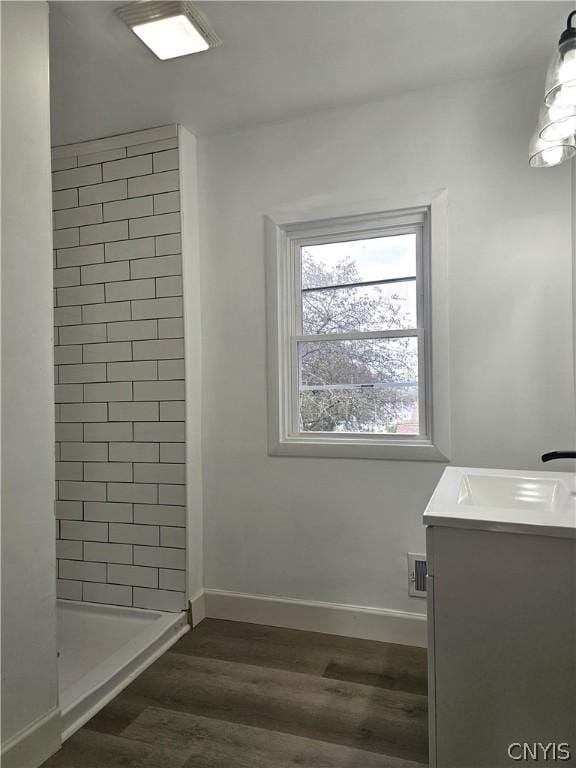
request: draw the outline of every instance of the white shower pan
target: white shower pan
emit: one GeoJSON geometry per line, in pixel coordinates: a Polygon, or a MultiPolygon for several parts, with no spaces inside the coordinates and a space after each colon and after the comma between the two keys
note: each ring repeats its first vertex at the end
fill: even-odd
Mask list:
{"type": "Polygon", "coordinates": [[[57,600],[59,658],[58,662],[60,706],[62,715],[62,740],[66,739],[82,726],[183,635],[189,630],[186,613],[173,613],[62,600],[57,600]]]}

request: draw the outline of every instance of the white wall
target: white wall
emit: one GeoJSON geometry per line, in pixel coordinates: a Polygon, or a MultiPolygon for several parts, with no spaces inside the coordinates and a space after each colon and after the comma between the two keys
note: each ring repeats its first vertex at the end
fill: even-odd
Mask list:
{"type": "MultiPolygon", "coordinates": [[[[197,140],[191,133],[179,125],[178,132],[180,155],[180,192],[182,219],[182,262],[184,294],[186,378],[186,416],[187,544],[187,597],[193,601],[201,594],[203,585],[203,508],[202,485],[202,439],[201,366],[200,265],[199,246],[197,140]]],[[[197,608],[193,617],[195,623],[203,618],[197,608]]]]}
{"type": "Polygon", "coordinates": [[[55,596],[54,441],[52,337],[52,265],[48,45],[48,5],[44,2],[2,2],[2,615],[2,745],[10,749],[1,762],[5,768],[37,765],[59,746],[60,726],[57,704],[55,596]],[[24,730],[27,741],[18,741],[24,730]]]}
{"type": "Polygon", "coordinates": [[[406,552],[425,549],[421,513],[444,467],[440,464],[267,456],[263,215],[276,210],[368,201],[397,193],[399,198],[446,188],[449,201],[449,236],[452,458],[454,464],[538,469],[541,452],[574,443],[571,333],[570,168],[536,171],[527,166],[527,146],[542,93],[544,72],[527,71],[501,78],[406,94],[402,98],[201,140],[199,145],[202,259],[203,409],[206,586],[210,588],[420,612],[424,601],[407,597],[406,552]]]}

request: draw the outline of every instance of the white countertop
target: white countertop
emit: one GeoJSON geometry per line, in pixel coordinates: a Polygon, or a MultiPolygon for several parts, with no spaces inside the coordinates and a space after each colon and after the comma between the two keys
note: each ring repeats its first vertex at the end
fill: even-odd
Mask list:
{"type": "Polygon", "coordinates": [[[426,526],[443,526],[531,534],[576,539],[576,476],[569,472],[524,471],[457,467],[447,467],[444,472],[424,512],[423,521],[426,526]],[[510,503],[496,504],[493,500],[500,491],[500,486],[504,489],[501,498],[505,498],[507,483],[519,490],[515,496],[509,492],[510,503]]]}

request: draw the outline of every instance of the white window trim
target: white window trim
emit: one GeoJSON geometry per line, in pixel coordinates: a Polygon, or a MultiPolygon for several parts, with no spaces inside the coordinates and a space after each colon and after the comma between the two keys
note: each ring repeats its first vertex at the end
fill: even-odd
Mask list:
{"type": "Polygon", "coordinates": [[[446,192],[431,196],[415,196],[398,206],[370,205],[372,212],[359,215],[358,210],[326,209],[301,212],[297,215],[287,213],[265,217],[266,282],[267,299],[268,371],[268,440],[270,455],[427,461],[448,461],[450,447],[447,279],[446,192]],[[429,378],[420,382],[420,394],[426,396],[426,438],[404,435],[373,435],[335,436],[329,433],[296,434],[290,420],[296,410],[290,406],[298,387],[296,366],[291,364],[294,341],[291,337],[295,307],[293,301],[295,275],[291,272],[294,262],[289,250],[304,230],[322,229],[334,223],[333,219],[354,217],[346,227],[347,231],[366,232],[366,225],[378,217],[384,222],[386,218],[426,207],[429,213],[429,237],[423,247],[430,247],[430,256],[422,261],[429,266],[429,275],[425,267],[421,276],[432,299],[428,306],[429,316],[423,320],[429,333],[425,350],[420,345],[420,353],[427,358],[419,361],[420,370],[424,370],[429,378]]]}

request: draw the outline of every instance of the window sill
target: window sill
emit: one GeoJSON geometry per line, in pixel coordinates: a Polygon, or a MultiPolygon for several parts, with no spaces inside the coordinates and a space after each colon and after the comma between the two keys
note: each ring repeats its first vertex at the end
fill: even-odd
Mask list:
{"type": "Polygon", "coordinates": [[[330,458],[371,459],[417,461],[449,462],[448,458],[437,446],[426,440],[404,440],[400,443],[384,439],[365,440],[325,438],[314,436],[313,440],[307,437],[289,437],[279,441],[271,441],[269,445],[269,456],[284,456],[330,458]]]}

